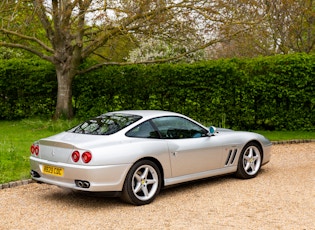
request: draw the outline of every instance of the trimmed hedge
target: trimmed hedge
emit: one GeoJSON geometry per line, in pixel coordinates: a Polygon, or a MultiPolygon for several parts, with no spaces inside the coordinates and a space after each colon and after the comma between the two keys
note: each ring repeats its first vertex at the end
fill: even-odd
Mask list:
{"type": "Polygon", "coordinates": [[[306,130],[315,130],[315,56],[303,54],[290,55],[267,57],[248,60],[240,60],[236,59],[212,61],[192,64],[165,64],[145,66],[139,65],[121,67],[109,66],[89,74],[80,76],[75,79],[74,90],[75,105],[77,116],[82,117],[88,117],[103,113],[107,111],[125,109],[158,109],[169,110],[183,113],[205,123],[238,129],[287,130],[301,129],[306,130]]]}
{"type": "Polygon", "coordinates": [[[0,60],[0,106],[1,110],[0,117],[1,120],[9,120],[18,119],[35,116],[52,116],[55,108],[57,87],[56,75],[53,66],[43,61],[37,61],[17,59],[12,59],[8,60],[0,60]]]}
{"type": "MultiPolygon", "coordinates": [[[[249,59],[234,59],[203,62],[191,64],[166,64],[150,65],[110,66],[76,77],[73,86],[73,100],[76,117],[82,119],[98,115],[107,111],[133,109],[156,109],[169,110],[182,113],[206,124],[236,129],[253,130],[315,130],[315,55],[295,54],[249,59]]],[[[3,84],[8,84],[3,79],[3,75],[0,71],[0,94],[2,98],[1,105],[6,107],[5,111],[10,111],[7,107],[9,100],[11,108],[18,108],[20,112],[2,114],[1,119],[13,119],[41,114],[48,115],[53,114],[57,87],[54,72],[51,66],[38,62],[33,68],[30,62],[18,70],[22,73],[8,74],[14,76],[13,94],[3,91],[3,84]],[[36,88],[35,93],[23,88],[24,99],[21,99],[18,92],[24,84],[17,79],[28,82],[31,89],[36,88]],[[16,101],[24,105],[23,109],[17,105],[16,101]],[[45,83],[45,88],[38,86],[45,83]],[[29,83],[29,79],[33,79],[32,84],[29,83]],[[39,99],[36,95],[42,95],[39,99]]],[[[0,66],[5,64],[0,61],[0,66]]]]}
{"type": "Polygon", "coordinates": [[[315,130],[315,55],[311,56],[302,54],[294,55],[280,56],[256,59],[249,62],[245,70],[251,76],[253,76],[252,83],[254,86],[250,93],[253,100],[250,107],[255,113],[254,127],[258,127],[262,129],[293,130],[300,129],[311,130],[315,130]]]}

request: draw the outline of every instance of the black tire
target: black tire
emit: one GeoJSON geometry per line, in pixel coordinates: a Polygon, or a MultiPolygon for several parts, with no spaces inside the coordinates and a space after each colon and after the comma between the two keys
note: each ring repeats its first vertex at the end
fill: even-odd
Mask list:
{"type": "Polygon", "coordinates": [[[243,179],[248,179],[252,178],[256,176],[260,170],[262,161],[262,150],[259,144],[258,144],[254,142],[249,142],[251,143],[246,144],[243,149],[239,157],[238,165],[237,169],[236,176],[243,179]]]}
{"type": "Polygon", "coordinates": [[[147,160],[143,160],[134,164],[129,171],[127,175],[125,180],[121,198],[126,202],[136,205],[143,205],[151,203],[159,193],[161,188],[161,181],[162,183],[161,173],[158,167],[154,162],[147,160]]]}

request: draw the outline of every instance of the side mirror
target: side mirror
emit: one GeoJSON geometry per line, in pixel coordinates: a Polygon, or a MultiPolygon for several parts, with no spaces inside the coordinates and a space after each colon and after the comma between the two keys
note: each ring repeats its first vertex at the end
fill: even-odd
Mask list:
{"type": "Polygon", "coordinates": [[[210,136],[214,136],[217,130],[216,127],[212,126],[209,128],[209,130],[210,136]]]}

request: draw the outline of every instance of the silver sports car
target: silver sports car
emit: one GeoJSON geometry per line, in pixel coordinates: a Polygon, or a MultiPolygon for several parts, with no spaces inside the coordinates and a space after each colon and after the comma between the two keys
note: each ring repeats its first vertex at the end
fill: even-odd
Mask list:
{"type": "Polygon", "coordinates": [[[159,192],[161,188],[180,183],[218,175],[234,173],[238,177],[246,179],[256,177],[262,165],[270,162],[271,142],[261,135],[255,133],[235,131],[212,127],[208,128],[181,114],[164,111],[141,110],[139,111],[126,111],[110,112],[89,120],[69,130],[53,136],[36,141],[31,147],[31,154],[30,161],[32,178],[37,181],[77,190],[96,192],[113,192],[125,201],[137,205],[143,205],[152,202],[159,192]]]}

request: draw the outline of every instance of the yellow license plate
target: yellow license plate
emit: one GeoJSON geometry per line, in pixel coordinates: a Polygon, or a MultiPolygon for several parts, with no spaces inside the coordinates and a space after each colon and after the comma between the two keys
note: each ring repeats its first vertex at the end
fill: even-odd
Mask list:
{"type": "Polygon", "coordinates": [[[44,165],[43,168],[43,172],[44,174],[48,174],[58,176],[63,176],[64,172],[64,169],[59,167],[50,166],[48,165],[44,165]]]}

